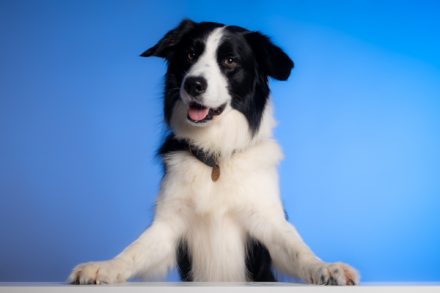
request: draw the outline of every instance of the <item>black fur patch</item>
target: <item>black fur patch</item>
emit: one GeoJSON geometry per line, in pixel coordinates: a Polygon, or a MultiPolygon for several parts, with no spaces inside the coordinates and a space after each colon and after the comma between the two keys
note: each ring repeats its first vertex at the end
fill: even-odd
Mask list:
{"type": "Polygon", "coordinates": [[[271,257],[266,247],[260,242],[253,238],[249,238],[247,245],[246,267],[248,271],[249,281],[260,282],[276,282],[271,266],[272,264],[271,257]]]}
{"type": "Polygon", "coordinates": [[[192,268],[192,262],[187,243],[185,240],[181,240],[179,243],[176,254],[177,260],[178,270],[182,281],[188,282],[192,282],[193,281],[192,272],[191,274],[192,268]]]}

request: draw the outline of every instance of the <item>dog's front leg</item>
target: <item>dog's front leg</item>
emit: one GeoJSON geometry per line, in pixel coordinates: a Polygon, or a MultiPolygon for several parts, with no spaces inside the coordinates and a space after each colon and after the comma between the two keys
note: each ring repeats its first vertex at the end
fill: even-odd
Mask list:
{"type": "Polygon", "coordinates": [[[327,263],[323,262],[313,254],[309,247],[305,244],[295,228],[282,217],[282,210],[275,211],[271,214],[267,209],[258,213],[254,210],[250,212],[246,222],[250,235],[263,243],[268,248],[275,267],[292,276],[301,278],[307,283],[325,285],[355,285],[359,283],[358,273],[351,266],[341,263],[327,263]]]}
{"type": "MultiPolygon", "coordinates": [[[[106,284],[124,282],[130,278],[136,276],[159,277],[165,274],[168,270],[175,262],[175,252],[177,240],[179,236],[179,223],[172,223],[169,221],[159,220],[155,220],[151,226],[135,241],[117,256],[111,260],[96,262],[92,262],[81,264],[74,268],[68,279],[71,284],[106,284]]],[[[176,217],[171,218],[176,220],[176,217]]]]}

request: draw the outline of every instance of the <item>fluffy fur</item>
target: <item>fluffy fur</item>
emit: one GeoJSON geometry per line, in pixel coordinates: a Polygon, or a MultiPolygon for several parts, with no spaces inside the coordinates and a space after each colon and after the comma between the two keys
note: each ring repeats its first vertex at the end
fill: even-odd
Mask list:
{"type": "Polygon", "coordinates": [[[112,260],[82,264],[75,268],[69,278],[69,282],[77,284],[93,284],[122,282],[136,276],[151,277],[161,277],[177,264],[183,281],[275,281],[271,267],[314,284],[353,285],[358,283],[358,274],[352,267],[341,263],[324,263],[316,257],[303,241],[295,229],[285,218],[279,192],[277,166],[282,157],[281,149],[271,135],[274,124],[267,77],[286,81],[294,64],[290,58],[264,35],[238,27],[206,22],[201,23],[185,20],[169,32],[154,46],[141,55],[146,57],[153,56],[164,58],[169,63],[165,79],[164,117],[171,133],[160,150],[165,169],[153,223],[139,238],[112,260]],[[221,172],[217,181],[211,178],[213,167],[194,154],[193,149],[197,150],[216,164],[221,172]]]}

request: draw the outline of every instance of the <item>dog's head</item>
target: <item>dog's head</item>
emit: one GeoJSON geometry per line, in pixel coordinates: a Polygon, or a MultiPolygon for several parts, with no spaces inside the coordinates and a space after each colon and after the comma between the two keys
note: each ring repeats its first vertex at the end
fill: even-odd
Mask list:
{"type": "Polygon", "coordinates": [[[196,23],[190,20],[183,20],[177,27],[167,33],[156,45],[142,53],[143,57],[154,56],[165,58],[168,64],[168,70],[166,75],[164,108],[165,120],[175,133],[183,124],[186,129],[191,128],[197,132],[199,128],[209,128],[218,123],[230,112],[236,111],[246,119],[250,136],[255,135],[259,128],[269,95],[268,77],[280,80],[285,80],[289,77],[293,64],[292,60],[278,47],[273,44],[267,37],[257,32],[253,32],[237,26],[226,26],[222,24],[209,22],[196,23]]]}

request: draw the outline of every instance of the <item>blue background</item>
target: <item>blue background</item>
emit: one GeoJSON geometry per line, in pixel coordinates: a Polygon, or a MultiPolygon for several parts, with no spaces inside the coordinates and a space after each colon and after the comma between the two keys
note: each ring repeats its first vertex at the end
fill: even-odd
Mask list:
{"type": "Polygon", "coordinates": [[[152,45],[185,16],[197,21],[208,20],[239,25],[266,33],[292,57],[297,66],[288,82],[271,81],[278,125],[275,134],[285,152],[285,159],[280,168],[283,199],[290,219],[314,251],[326,261],[344,260],[358,268],[364,281],[379,282],[440,281],[440,30],[439,5],[434,1],[149,1],[14,1],[0,0],[0,281],[64,281],[73,266],[80,262],[110,258],[136,238],[150,222],[161,175],[160,165],[154,155],[162,136],[161,93],[165,63],[158,58],[142,59],[137,55],[152,45]]]}

